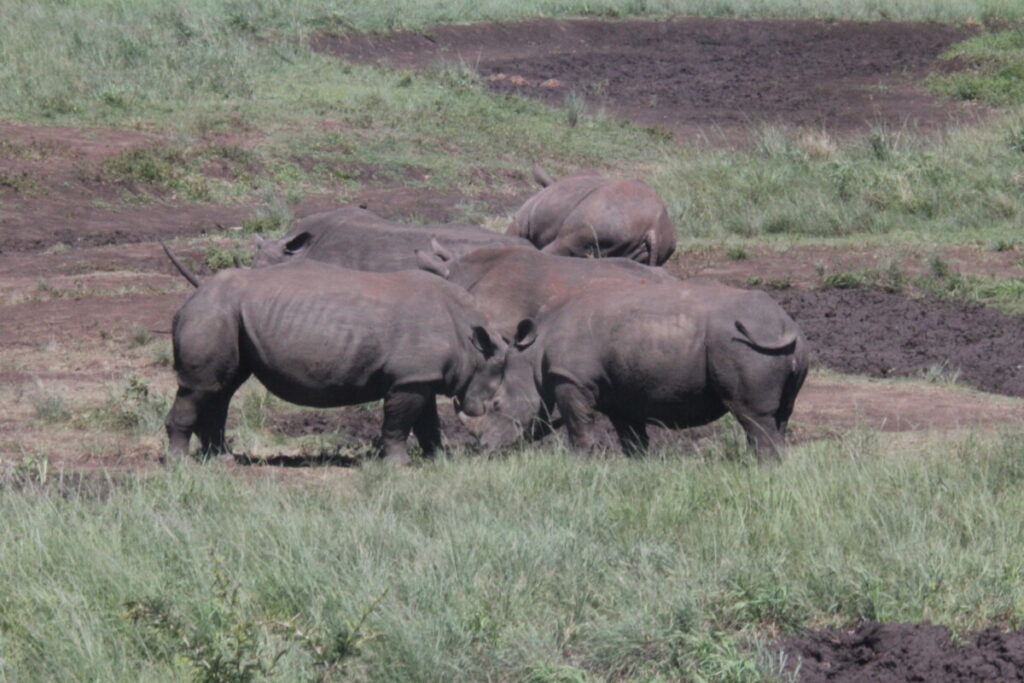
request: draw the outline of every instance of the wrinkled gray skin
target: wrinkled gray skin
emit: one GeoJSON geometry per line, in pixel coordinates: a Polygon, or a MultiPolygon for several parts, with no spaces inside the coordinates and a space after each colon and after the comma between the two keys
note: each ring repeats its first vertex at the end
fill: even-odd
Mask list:
{"type": "Polygon", "coordinates": [[[307,258],[361,271],[386,272],[417,269],[415,250],[428,248],[432,238],[439,238],[458,256],[479,248],[508,246],[535,249],[528,241],[496,233],[468,224],[445,224],[417,226],[391,222],[356,206],[346,206],[333,211],[315,214],[300,220],[288,234],[279,239],[258,241],[258,248],[252,267],[261,267],[299,258],[307,258]]]}
{"type": "Polygon", "coordinates": [[[607,178],[593,173],[579,173],[554,181],[540,166],[534,166],[534,177],[545,188],[529,199],[515,214],[506,234],[527,239],[537,247],[553,255],[581,257],[622,257],[649,265],[662,265],[675,252],[676,234],[664,203],[648,185],[639,180],[607,178]]]}
{"type": "Polygon", "coordinates": [[[524,320],[509,350],[505,379],[485,417],[463,420],[485,447],[496,448],[522,437],[542,434],[556,406],[564,420],[572,447],[586,451],[593,447],[592,426],[595,411],[608,415],[627,454],[644,450],[648,443],[646,424],[657,423],[674,429],[702,425],[730,412],[738,419],[759,459],[775,458],[784,442],[786,426],[809,365],[806,342],[793,320],[766,294],[705,281],[697,284],[685,283],[601,288],[571,299],[542,317],[535,327],[524,320]]]}
{"type": "Polygon", "coordinates": [[[435,240],[430,252],[417,252],[420,267],[464,288],[472,294],[496,331],[507,340],[512,338],[520,321],[527,318],[535,319],[572,297],[604,284],[670,283],[679,281],[663,269],[645,266],[623,258],[579,259],[550,255],[539,251],[506,248],[477,250],[459,259],[435,240]]]}
{"type": "Polygon", "coordinates": [[[175,401],[165,421],[172,455],[187,455],[191,433],[197,433],[206,453],[226,452],[225,422],[231,395],[252,374],[276,396],[299,405],[329,407],[385,400],[380,453],[392,462],[408,462],[405,442],[411,429],[428,456],[442,446],[435,394],[454,395],[467,415],[480,415],[499,386],[508,346],[489,328],[466,291],[423,272],[371,273],[348,270],[306,259],[266,268],[223,271],[201,285],[175,315],[173,326],[174,363],[179,385],[175,401]]]}

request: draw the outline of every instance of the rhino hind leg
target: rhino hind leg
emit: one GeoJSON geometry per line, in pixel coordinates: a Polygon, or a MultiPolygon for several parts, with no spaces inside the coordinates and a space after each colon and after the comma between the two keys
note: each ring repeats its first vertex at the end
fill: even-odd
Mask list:
{"type": "Polygon", "coordinates": [[[780,451],[785,444],[785,433],[788,420],[779,418],[776,414],[758,415],[748,413],[741,410],[731,410],[745,431],[748,444],[754,451],[758,460],[762,462],[780,459],[780,451]]]}
{"type": "MultiPolygon", "coordinates": [[[[437,420],[435,392],[430,384],[412,384],[392,388],[385,397],[383,407],[384,415],[378,449],[378,455],[391,464],[408,464],[410,460],[406,445],[407,438],[418,422],[422,431],[417,433],[417,438],[422,433],[429,444],[431,440],[430,416],[420,419],[424,411],[433,405],[434,409],[434,420],[437,420]]],[[[439,427],[436,441],[440,441],[439,427]]]]}
{"type": "Polygon", "coordinates": [[[174,402],[165,420],[165,425],[169,440],[169,452],[176,457],[188,456],[190,439],[193,433],[199,437],[203,456],[216,455],[227,452],[226,435],[225,428],[228,408],[231,398],[249,375],[241,374],[226,385],[215,391],[198,390],[180,384],[174,402]]]}

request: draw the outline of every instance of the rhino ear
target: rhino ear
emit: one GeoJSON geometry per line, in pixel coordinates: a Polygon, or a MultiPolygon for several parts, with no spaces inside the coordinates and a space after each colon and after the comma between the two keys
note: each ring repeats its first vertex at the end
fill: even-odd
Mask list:
{"type": "Polygon", "coordinates": [[[514,338],[513,343],[516,348],[521,350],[526,348],[533,344],[536,339],[537,333],[537,326],[534,320],[530,318],[525,318],[518,323],[514,338]]]}
{"type": "Polygon", "coordinates": [[[450,277],[450,269],[446,262],[441,259],[434,253],[428,253],[417,249],[415,252],[417,263],[420,269],[437,275],[446,279],[450,277]]]}
{"type": "Polygon", "coordinates": [[[485,358],[491,358],[496,352],[498,347],[487,328],[480,326],[473,326],[471,338],[474,347],[478,349],[483,354],[485,358]]]}
{"type": "Polygon", "coordinates": [[[285,244],[284,251],[285,255],[294,255],[308,247],[312,240],[312,235],[308,232],[303,232],[290,240],[285,244]]]}
{"type": "Polygon", "coordinates": [[[433,254],[443,261],[450,262],[455,260],[454,254],[440,243],[436,238],[431,238],[431,247],[433,254]]]}

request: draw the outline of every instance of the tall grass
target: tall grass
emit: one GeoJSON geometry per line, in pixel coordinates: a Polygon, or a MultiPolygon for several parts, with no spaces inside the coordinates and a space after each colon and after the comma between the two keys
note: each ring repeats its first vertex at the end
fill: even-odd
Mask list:
{"type": "Polygon", "coordinates": [[[984,128],[953,129],[938,139],[918,136],[911,130],[879,128],[861,138],[822,145],[818,137],[766,127],[755,138],[755,146],[749,150],[692,150],[666,155],[654,171],[652,182],[666,200],[682,234],[698,236],[768,236],[777,235],[823,237],[902,235],[936,241],[983,241],[1011,237],[1022,217],[1020,161],[1024,158],[1017,141],[1018,119],[1011,115],[984,128]]]}
{"type": "Polygon", "coordinates": [[[276,670],[285,679],[313,677],[324,670],[290,625],[315,642],[348,642],[333,671],[347,680],[550,680],[684,678],[760,679],[779,667],[764,644],[798,628],[849,625],[861,619],[935,621],[960,629],[992,625],[1019,627],[1024,617],[1024,501],[1018,493],[1024,474],[1021,434],[989,439],[968,436],[902,452],[882,447],[872,434],[853,432],[843,439],[797,446],[778,467],[749,466],[712,455],[722,444],[691,459],[669,455],[641,460],[584,461],[556,452],[527,452],[496,460],[478,458],[444,461],[404,472],[373,466],[310,477],[233,477],[213,465],[184,467],[116,482],[63,483],[51,472],[48,488],[28,484],[0,489],[0,558],[0,676],[10,680],[184,678],[203,655],[249,636],[245,652],[267,665],[279,653],[276,670]]]}

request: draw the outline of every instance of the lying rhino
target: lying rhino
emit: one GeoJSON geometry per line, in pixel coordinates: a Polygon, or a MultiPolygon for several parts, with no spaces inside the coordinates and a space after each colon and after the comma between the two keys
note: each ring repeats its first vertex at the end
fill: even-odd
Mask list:
{"type": "Polygon", "coordinates": [[[165,422],[173,455],[187,455],[191,433],[197,433],[206,452],[225,452],[225,422],[231,395],[253,374],[274,394],[287,401],[307,406],[330,407],[385,400],[381,439],[382,455],[392,462],[408,461],[405,442],[411,429],[428,456],[442,446],[435,394],[454,396],[465,415],[479,415],[499,387],[508,345],[490,329],[465,290],[422,272],[384,273],[357,272],[306,259],[260,270],[224,270],[201,285],[175,315],[173,325],[174,365],[178,380],[177,396],[165,422]]]}
{"type": "Polygon", "coordinates": [[[525,318],[537,318],[545,312],[574,296],[604,284],[615,283],[625,284],[679,282],[663,269],[645,266],[626,259],[612,258],[595,260],[560,257],[534,250],[507,248],[481,249],[459,258],[434,240],[431,250],[416,252],[420,267],[464,288],[474,296],[497,332],[507,339],[511,339],[519,322],[525,318]]]}
{"type": "Polygon", "coordinates": [[[650,265],[662,265],[675,252],[676,234],[664,203],[648,185],[638,180],[608,178],[592,173],[579,173],[556,181],[538,166],[534,166],[535,180],[546,189],[531,197],[515,214],[506,234],[526,239],[546,252],[557,255],[581,257],[622,257],[650,265]]]}
{"type": "Polygon", "coordinates": [[[280,239],[264,240],[257,238],[258,249],[253,262],[254,267],[268,266],[296,258],[306,258],[363,271],[384,272],[417,269],[415,250],[428,248],[432,238],[439,238],[458,256],[483,247],[513,246],[534,249],[528,241],[511,236],[496,233],[468,224],[447,224],[415,226],[391,222],[363,209],[353,206],[346,206],[333,211],[311,215],[299,221],[289,233],[280,239]]]}
{"type": "Polygon", "coordinates": [[[729,411],[739,420],[759,458],[776,457],[808,365],[806,343],[796,324],[767,294],[706,282],[598,288],[567,300],[537,321],[522,320],[511,345],[503,384],[484,417],[464,421],[485,446],[497,447],[529,433],[536,436],[556,406],[566,425],[572,447],[584,449],[592,448],[591,426],[595,410],[608,415],[627,453],[647,448],[647,423],[679,428],[707,424],[729,411]]]}

